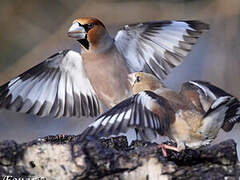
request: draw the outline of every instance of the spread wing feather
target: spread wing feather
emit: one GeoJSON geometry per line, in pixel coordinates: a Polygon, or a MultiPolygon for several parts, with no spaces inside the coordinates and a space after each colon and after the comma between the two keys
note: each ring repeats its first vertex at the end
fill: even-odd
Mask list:
{"type": "Polygon", "coordinates": [[[100,110],[100,103],[90,82],[87,76],[82,63],[82,58],[80,54],[71,50],[64,50],[53,55],[41,63],[37,65],[0,87],[0,107],[23,113],[29,113],[41,116],[53,115],[57,117],[66,116],[66,117],[73,116],[81,117],[82,116],[96,116],[100,110]]]}
{"type": "Polygon", "coordinates": [[[153,92],[149,91],[143,91],[121,102],[105,113],[100,116],[94,123],[90,124],[88,128],[83,132],[81,136],[81,140],[84,140],[86,136],[108,136],[114,134],[116,135],[120,133],[125,133],[130,128],[146,129],[150,129],[154,132],[156,132],[161,135],[165,135],[168,130],[170,121],[168,113],[166,110],[167,100],[157,95],[153,92]],[[155,109],[160,110],[156,112],[155,109]]]}
{"type": "Polygon", "coordinates": [[[122,55],[125,59],[129,67],[132,72],[137,72],[142,71],[153,74],[160,79],[163,80],[165,77],[174,67],[179,65],[183,59],[188,53],[196,42],[196,41],[200,36],[202,32],[209,29],[208,25],[199,21],[160,21],[156,22],[149,22],[137,24],[126,25],[123,29],[119,30],[115,38],[115,44],[117,48],[122,55]]]}

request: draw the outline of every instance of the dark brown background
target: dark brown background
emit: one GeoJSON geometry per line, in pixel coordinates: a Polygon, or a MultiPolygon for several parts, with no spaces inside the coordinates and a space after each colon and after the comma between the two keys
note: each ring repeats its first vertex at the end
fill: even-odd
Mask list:
{"type": "MultiPolygon", "coordinates": [[[[211,30],[203,35],[182,64],[171,73],[165,82],[168,86],[175,89],[179,89],[182,82],[193,79],[200,79],[209,81],[240,98],[240,38],[239,34],[240,30],[240,0],[161,0],[163,1],[135,0],[128,1],[120,0],[93,0],[89,1],[85,0],[73,0],[69,1],[63,0],[38,0],[34,1],[30,0],[1,1],[0,12],[0,83],[2,84],[46,58],[56,51],[67,48],[71,48],[79,51],[79,44],[66,36],[66,33],[73,20],[78,17],[87,16],[93,16],[101,19],[109,30],[110,34],[114,36],[118,28],[125,24],[146,21],[173,19],[196,19],[201,20],[210,24],[211,30]]],[[[69,119],[59,119],[39,118],[35,116],[25,115],[17,113],[7,112],[2,110],[0,113],[0,140],[7,139],[14,139],[20,142],[25,141],[41,136],[58,133],[71,134],[78,134],[86,125],[82,119],[73,118],[69,119]]],[[[239,127],[229,135],[237,138],[239,127]]],[[[221,135],[218,139],[227,138],[225,135],[221,135]]]]}

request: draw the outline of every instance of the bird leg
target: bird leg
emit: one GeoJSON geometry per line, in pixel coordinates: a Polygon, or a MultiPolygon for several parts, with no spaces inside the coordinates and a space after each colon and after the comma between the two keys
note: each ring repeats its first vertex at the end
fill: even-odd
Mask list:
{"type": "Polygon", "coordinates": [[[159,147],[162,151],[164,157],[167,157],[167,153],[166,149],[172,150],[178,152],[180,151],[177,147],[164,144],[160,144],[162,145],[158,145],[158,149],[159,147]]]}

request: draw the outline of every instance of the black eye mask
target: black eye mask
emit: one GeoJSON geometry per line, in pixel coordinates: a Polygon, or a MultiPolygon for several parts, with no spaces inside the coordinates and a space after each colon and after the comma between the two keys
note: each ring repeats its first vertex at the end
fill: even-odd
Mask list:
{"type": "Polygon", "coordinates": [[[89,23],[81,26],[85,27],[84,28],[86,32],[87,32],[94,27],[94,23],[89,23]]]}
{"type": "MultiPolygon", "coordinates": [[[[86,34],[84,39],[79,39],[78,42],[82,44],[88,51],[89,49],[89,43],[87,39],[87,34],[86,34]]],[[[80,26],[84,27],[85,30],[88,34],[88,31],[94,27],[94,23],[90,23],[82,25],[79,23],[80,26]]]]}
{"type": "Polygon", "coordinates": [[[84,28],[86,32],[87,32],[94,27],[94,23],[90,23],[86,24],[83,25],[78,22],[79,26],[85,27],[84,28]]]}

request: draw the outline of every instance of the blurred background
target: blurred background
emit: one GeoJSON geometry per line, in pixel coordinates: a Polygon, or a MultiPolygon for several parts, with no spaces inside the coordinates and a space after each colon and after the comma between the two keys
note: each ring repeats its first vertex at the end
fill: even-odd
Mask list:
{"type": "MultiPolygon", "coordinates": [[[[101,19],[104,23],[112,36],[114,36],[119,28],[125,24],[147,21],[174,19],[194,19],[201,20],[210,24],[211,31],[204,33],[182,64],[173,71],[165,81],[166,85],[171,88],[178,90],[183,82],[188,80],[197,79],[208,81],[220,87],[239,98],[240,98],[240,38],[239,34],[240,30],[240,0],[234,0],[139,0],[73,0],[69,1],[63,0],[57,0],[53,1],[45,0],[24,0],[14,0],[10,1],[6,0],[1,0],[0,10],[0,85],[42,61],[49,56],[57,51],[64,49],[69,48],[79,51],[79,44],[72,39],[68,38],[66,33],[72,22],[76,17],[92,16],[101,19]]],[[[89,122],[83,121],[83,119],[71,118],[52,119],[48,118],[41,118],[34,116],[0,110],[0,140],[9,139],[13,139],[19,142],[27,141],[42,136],[58,134],[77,134],[81,132],[89,122]]],[[[221,133],[216,142],[231,137],[238,141],[240,127],[236,126],[234,131],[228,134],[221,133]]]]}

